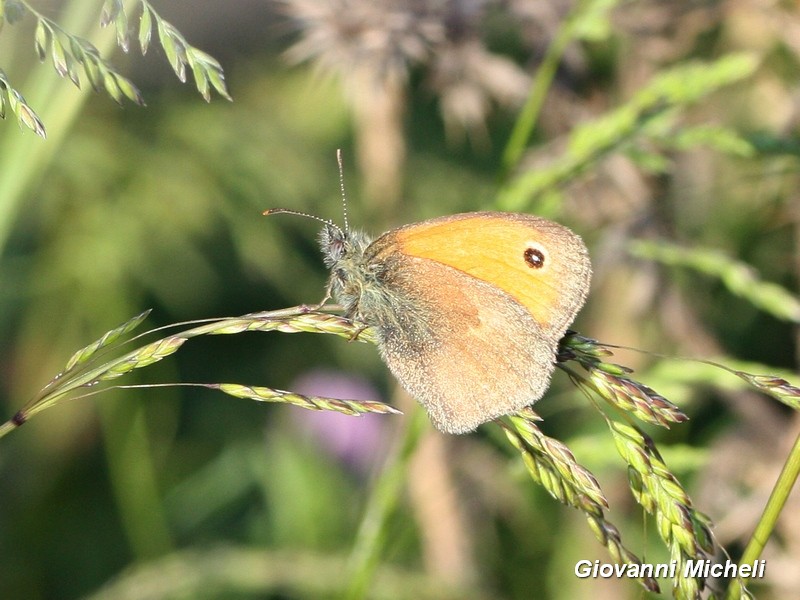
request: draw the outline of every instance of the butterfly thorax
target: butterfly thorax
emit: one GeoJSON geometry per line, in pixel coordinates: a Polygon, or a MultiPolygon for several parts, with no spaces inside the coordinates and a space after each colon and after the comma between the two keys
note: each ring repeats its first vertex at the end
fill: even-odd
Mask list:
{"type": "Polygon", "coordinates": [[[386,235],[373,242],[369,236],[360,232],[346,232],[334,226],[326,226],[321,233],[320,241],[326,264],[331,271],[329,290],[333,298],[342,306],[347,317],[363,322],[376,328],[379,338],[399,335],[407,339],[422,339],[421,327],[429,335],[429,325],[420,312],[419,300],[411,303],[394,280],[397,273],[404,271],[396,263],[401,257],[384,255],[386,235]]]}
{"type": "Polygon", "coordinates": [[[377,284],[379,265],[368,263],[365,253],[372,240],[368,235],[362,232],[346,232],[332,225],[327,225],[320,234],[320,241],[325,263],[331,272],[329,286],[329,291],[336,302],[343,306],[346,316],[372,324],[361,309],[362,299],[370,294],[377,284]]]}

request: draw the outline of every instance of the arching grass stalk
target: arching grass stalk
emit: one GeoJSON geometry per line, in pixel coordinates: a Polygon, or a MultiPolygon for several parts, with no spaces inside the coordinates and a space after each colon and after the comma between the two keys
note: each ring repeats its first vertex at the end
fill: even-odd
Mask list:
{"type": "MultiPolygon", "coordinates": [[[[248,331],[280,331],[284,333],[312,332],[333,334],[359,341],[372,341],[370,330],[341,317],[300,306],[281,310],[249,314],[241,317],[207,320],[201,325],[157,340],[106,362],[100,362],[101,358],[113,349],[120,347],[122,337],[138,326],[146,317],[149,311],[144,312],[105,334],[93,343],[75,353],[68,361],[64,370],[47,383],[31,401],[0,427],[0,439],[37,414],[69,398],[92,395],[113,387],[94,389],[103,383],[117,378],[129,372],[152,364],[174,353],[189,339],[204,335],[232,334],[248,331]]],[[[248,386],[233,383],[200,384],[234,396],[261,401],[284,402],[311,409],[335,411],[353,415],[368,412],[385,413],[399,413],[393,407],[379,402],[344,400],[301,395],[265,387],[248,386]]],[[[199,323],[195,322],[174,324],[168,328],[199,323]]],[[[138,336],[129,342],[159,330],[152,330],[138,336]]]]}

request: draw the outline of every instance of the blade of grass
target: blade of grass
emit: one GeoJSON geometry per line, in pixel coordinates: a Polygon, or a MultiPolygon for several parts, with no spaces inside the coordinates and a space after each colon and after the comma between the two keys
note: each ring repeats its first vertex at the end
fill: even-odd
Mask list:
{"type": "MultiPolygon", "coordinates": [[[[575,19],[570,17],[561,26],[552,42],[549,46],[532,82],[530,93],[515,123],[502,156],[502,163],[500,171],[500,179],[504,181],[518,163],[531,137],[546,97],[566,48],[573,39],[575,30],[575,19]]],[[[580,3],[575,10],[581,11],[580,3]]]]}
{"type": "Polygon", "coordinates": [[[606,13],[617,3],[612,0],[582,0],[576,3],[572,11],[563,22],[549,46],[532,82],[530,93],[515,124],[503,153],[499,178],[503,182],[518,163],[526,148],[532,135],[545,100],[565,51],[571,42],[588,34],[588,30],[597,28],[598,22],[604,22],[606,13]]]}

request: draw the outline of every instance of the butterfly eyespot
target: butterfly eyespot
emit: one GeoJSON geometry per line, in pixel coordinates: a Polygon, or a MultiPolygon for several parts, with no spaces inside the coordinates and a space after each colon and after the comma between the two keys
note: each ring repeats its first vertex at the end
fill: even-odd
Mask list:
{"type": "Polygon", "coordinates": [[[528,247],[524,252],[524,257],[525,261],[530,268],[537,269],[541,269],[545,264],[545,253],[541,249],[534,247],[528,247]]]}

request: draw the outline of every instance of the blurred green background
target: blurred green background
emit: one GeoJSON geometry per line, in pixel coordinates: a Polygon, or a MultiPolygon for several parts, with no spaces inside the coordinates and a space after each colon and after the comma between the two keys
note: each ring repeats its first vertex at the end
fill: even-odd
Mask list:
{"type": "MultiPolygon", "coordinates": [[[[404,2],[356,0],[241,0],[226,2],[181,0],[154,6],[188,41],[221,61],[232,100],[203,101],[190,81],[181,86],[155,37],[144,59],[135,43],[140,3],[127,1],[134,48],[109,53],[109,61],[141,89],[147,107],[76,89],[32,52],[36,19],[29,13],[0,31],[0,67],[48,127],[47,141],[20,126],[9,108],[0,127],[0,402],[7,419],[60,370],[73,352],[145,308],[154,308],[148,326],[319,302],[327,277],[315,242],[319,223],[286,215],[262,217],[264,208],[284,207],[343,222],[334,149],[343,148],[350,225],[378,234],[389,227],[459,211],[508,207],[555,218],[585,237],[595,268],[592,293],[575,326],[586,336],[669,355],[712,358],[756,372],[790,374],[797,369],[797,290],[800,60],[800,13],[795,3],[714,1],[696,3],[632,2],[404,2]],[[516,153],[509,140],[528,114],[533,126],[516,153]]],[[[410,417],[346,418],[233,399],[199,388],[113,391],[60,404],[0,441],[0,595],[4,598],[337,598],[373,486],[410,417]]],[[[579,514],[558,504],[529,479],[517,455],[493,426],[460,438],[425,432],[405,472],[397,507],[381,531],[384,547],[369,598],[630,598],[646,596],[633,582],[576,579],[576,560],[609,560],[579,514]]],[[[691,422],[651,434],[698,506],[714,520],[718,539],[735,557],[746,543],[800,424],[792,412],[710,367],[620,351],[617,359],[691,415],[691,422]]],[[[392,399],[395,390],[374,348],[328,336],[253,333],[192,340],[174,356],[128,377],[126,382],[235,382],[344,397],[392,399]]],[[[547,434],[565,441],[600,480],[627,545],[649,561],[666,560],[665,552],[627,490],[627,473],[601,420],[563,374],[556,374],[550,394],[536,406],[547,434]]],[[[767,550],[767,578],[752,587],[759,598],[792,598],[800,594],[800,500],[795,493],[767,550]]],[[[36,2],[35,8],[67,29],[111,49],[113,31],[98,29],[101,2],[36,2]]],[[[19,2],[0,1],[6,16],[19,2]]]]}

